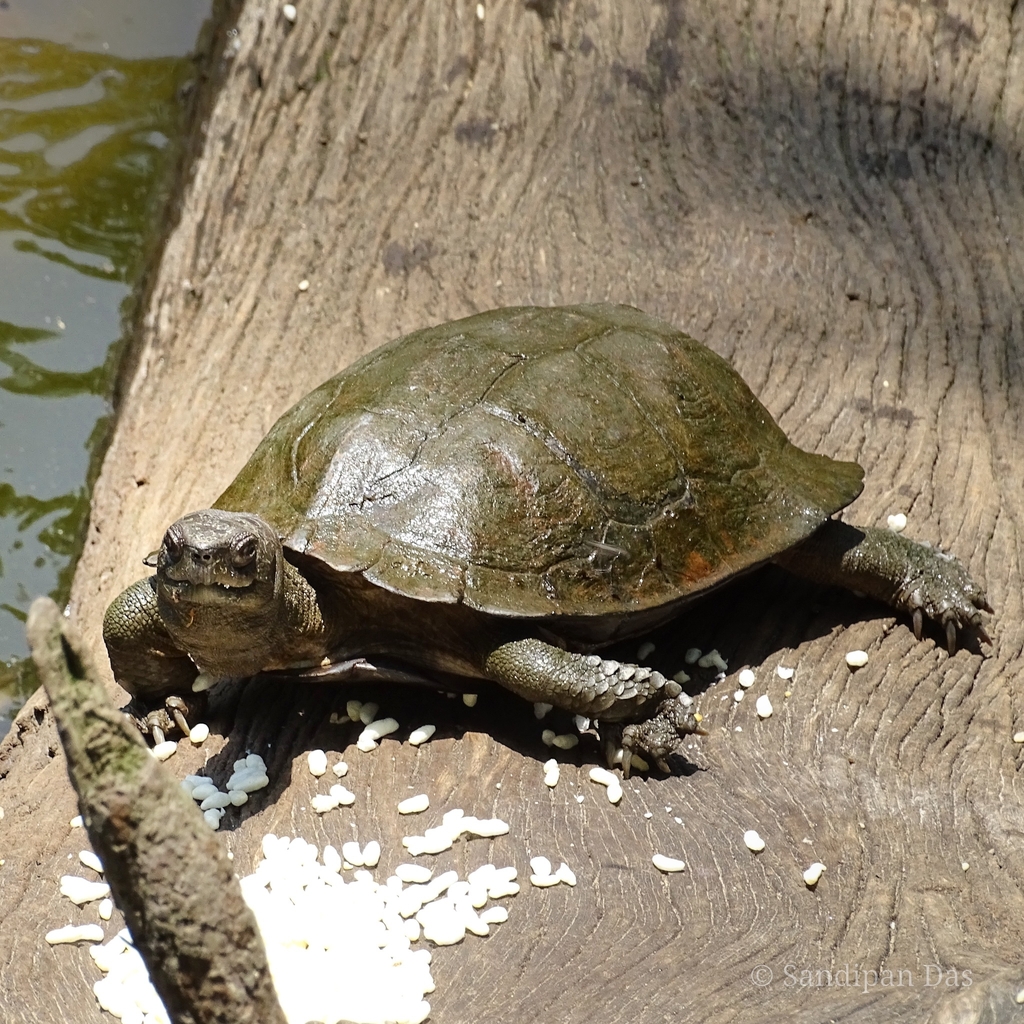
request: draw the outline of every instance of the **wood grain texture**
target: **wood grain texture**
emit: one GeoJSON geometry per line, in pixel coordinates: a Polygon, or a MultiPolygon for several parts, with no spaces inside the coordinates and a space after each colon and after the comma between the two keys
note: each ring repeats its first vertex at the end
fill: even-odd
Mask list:
{"type": "MultiPolygon", "coordinates": [[[[947,655],[877,606],[766,572],[735,584],[660,638],[654,665],[674,673],[687,646],[716,647],[730,660],[730,678],[706,684],[701,703],[712,733],[691,752],[701,771],[668,779],[631,779],[616,809],[586,780],[587,756],[548,792],[533,717],[501,695],[485,695],[472,713],[443,699],[388,692],[384,706],[409,727],[435,719],[440,737],[418,751],[391,741],[367,757],[348,750],[356,807],[316,819],[304,752],[315,745],[344,754],[356,731],[326,723],[347,694],[258,683],[237,696],[228,734],[171,762],[182,775],[203,763],[225,777],[239,751],[258,749],[271,765],[272,787],[226,836],[239,866],[250,868],[263,832],[300,833],[315,842],[379,838],[392,868],[409,825],[391,811],[398,798],[427,789],[435,806],[506,818],[511,836],[457,847],[439,865],[518,864],[539,853],[572,864],[580,885],[522,892],[493,936],[435,953],[434,1021],[459,1024],[495,1014],[526,1022],[891,1021],[954,1013],[953,998],[1005,997],[1022,979],[1021,759],[1022,587],[1024,309],[1024,9],[1008,0],[646,2],[497,0],[478,21],[474,3],[302,0],[294,27],[267,1],[244,5],[223,86],[205,124],[205,143],[152,285],[137,366],[94,497],[89,540],[75,579],[71,611],[95,646],[104,604],[134,578],[170,520],[217,497],[274,419],[312,386],[376,345],[412,329],[503,304],[626,301],[684,327],[731,360],[798,445],[864,465],[868,484],[846,518],[872,525],[905,510],[911,535],[955,552],[985,584],[996,611],[992,649],[947,655]],[[787,984],[786,969],[903,971],[902,984],[787,984]],[[686,873],[664,878],[649,865],[654,850],[684,857],[686,873]],[[735,671],[750,664],[759,676],[746,701],[734,705],[735,671]],[[814,859],[829,867],[813,893],[800,873],[814,859]],[[842,656],[853,647],[869,651],[868,666],[851,674],[842,656]],[[959,971],[960,989],[938,985],[932,964],[959,971]],[[741,843],[751,826],[768,841],[756,858],[741,843]],[[776,714],[758,721],[752,698],[769,692],[776,714]],[[759,964],[775,972],[769,987],[750,980],[759,964]],[[797,668],[789,685],[773,674],[779,663],[797,668]]],[[[80,918],[55,893],[77,839],[64,825],[75,811],[51,721],[35,699],[1,748],[0,1017],[30,1022],[101,1021],[88,988],[96,974],[85,950],[44,948],[42,931],[80,918]]]]}

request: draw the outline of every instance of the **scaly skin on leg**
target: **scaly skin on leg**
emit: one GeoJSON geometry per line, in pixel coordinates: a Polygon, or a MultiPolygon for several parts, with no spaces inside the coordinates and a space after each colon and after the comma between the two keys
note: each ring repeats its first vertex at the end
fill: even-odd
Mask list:
{"type": "Polygon", "coordinates": [[[111,603],[104,616],[103,635],[115,680],[133,696],[143,713],[131,716],[141,732],[153,734],[157,741],[176,725],[187,734],[186,720],[205,698],[182,697],[189,694],[198,669],[189,657],[174,644],[158,613],[154,576],[135,582],[111,603]],[[150,711],[154,702],[165,699],[165,707],[150,711]]]}
{"type": "Polygon", "coordinates": [[[631,752],[648,754],[667,772],[666,756],[675,750],[685,736],[702,732],[694,713],[692,698],[683,693],[679,684],[648,668],[566,651],[536,639],[526,639],[502,644],[490,654],[486,663],[486,676],[529,701],[546,703],[605,722],[619,722],[649,717],[623,729],[623,774],[628,778],[631,752]]]}
{"type": "Polygon", "coordinates": [[[956,558],[888,530],[856,527],[830,519],[802,543],[776,557],[775,562],[790,571],[815,581],[859,591],[911,615],[915,636],[921,640],[924,617],[929,618],[944,628],[950,655],[956,652],[957,632],[970,626],[984,642],[990,642],[982,624],[980,611],[992,611],[984,592],[956,558]]]}

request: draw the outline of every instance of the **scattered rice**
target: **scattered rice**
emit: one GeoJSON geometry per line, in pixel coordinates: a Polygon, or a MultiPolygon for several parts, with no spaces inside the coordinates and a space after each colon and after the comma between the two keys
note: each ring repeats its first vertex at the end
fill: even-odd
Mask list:
{"type": "Polygon", "coordinates": [[[414,814],[423,812],[429,808],[429,796],[426,794],[421,794],[404,799],[397,804],[398,813],[404,815],[414,814]]]}
{"type": "Polygon", "coordinates": [[[740,686],[746,689],[753,685],[756,679],[755,673],[750,668],[745,668],[738,674],[738,682],[740,686]]]}
{"type": "Polygon", "coordinates": [[[366,702],[361,705],[357,716],[354,716],[354,720],[358,720],[365,726],[370,725],[374,720],[379,710],[379,704],[372,702],[366,702]]]}
{"type": "Polygon", "coordinates": [[[907,522],[907,516],[903,513],[896,513],[887,517],[887,525],[889,530],[896,533],[900,533],[906,528],[907,522]]]}
{"type": "Polygon", "coordinates": [[[410,734],[409,739],[410,744],[417,746],[424,744],[433,736],[436,731],[436,726],[432,724],[427,724],[416,729],[410,734]]]}
{"type": "Polygon", "coordinates": [[[755,853],[764,850],[766,843],[756,830],[751,829],[744,832],[743,836],[743,840],[748,849],[755,853]]]}
{"type": "Polygon", "coordinates": [[[713,667],[719,671],[724,672],[728,670],[728,664],[721,656],[717,649],[713,649],[704,655],[697,658],[697,662],[698,666],[705,669],[713,667]]]}
{"type": "Polygon", "coordinates": [[[845,657],[845,661],[849,667],[854,668],[862,667],[867,664],[868,658],[868,654],[862,650],[854,650],[847,653],[845,657]]]}
{"type": "Polygon", "coordinates": [[[810,888],[815,887],[820,879],[822,874],[826,870],[826,866],[820,862],[813,862],[803,873],[803,879],[806,885],[810,888]]]}
{"type": "MultiPolygon", "coordinates": [[[[357,741],[357,748],[363,752],[370,752],[378,746],[379,740],[385,736],[395,732],[399,727],[399,723],[393,718],[388,717],[384,718],[371,720],[364,728],[357,741]]],[[[363,713],[370,707],[376,713],[376,705],[367,704],[363,706],[363,713]]]]}
{"type": "Polygon", "coordinates": [[[86,903],[102,899],[110,895],[110,887],[106,882],[92,881],[73,875],[63,875],[60,881],[60,892],[74,903],[80,906],[86,903]]]}
{"type": "Polygon", "coordinates": [[[210,734],[210,730],[208,725],[204,723],[198,723],[191,727],[188,739],[196,746],[202,745],[208,738],[210,734]]]}
{"type": "Polygon", "coordinates": [[[95,942],[102,942],[104,935],[102,927],[94,924],[70,925],[47,932],[44,940],[51,945],[76,943],[82,941],[95,942]]]}
{"type": "Polygon", "coordinates": [[[102,863],[96,854],[90,850],[82,850],[79,854],[79,861],[85,866],[90,868],[99,874],[103,873],[102,863]]]}
{"type": "Polygon", "coordinates": [[[671,873],[682,872],[685,868],[685,862],[679,859],[669,857],[660,853],[655,853],[652,857],[652,862],[657,869],[665,873],[671,873]]]}

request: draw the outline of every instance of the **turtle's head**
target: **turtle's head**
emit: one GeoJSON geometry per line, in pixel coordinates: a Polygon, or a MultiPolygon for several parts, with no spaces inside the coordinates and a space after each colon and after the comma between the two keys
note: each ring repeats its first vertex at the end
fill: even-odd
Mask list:
{"type": "Polygon", "coordinates": [[[169,527],[159,550],[146,561],[156,569],[155,585],[159,618],[177,646],[189,655],[199,668],[212,678],[245,677],[268,668],[280,668],[322,657],[323,625],[313,587],[286,561],[278,533],[256,514],[209,509],[188,514],[169,527]]]}
{"type": "Polygon", "coordinates": [[[188,514],[169,527],[159,550],[146,561],[157,569],[157,585],[161,597],[172,605],[216,604],[223,602],[249,606],[273,602],[281,587],[282,546],[276,533],[262,518],[253,514],[207,509],[188,514]]]}

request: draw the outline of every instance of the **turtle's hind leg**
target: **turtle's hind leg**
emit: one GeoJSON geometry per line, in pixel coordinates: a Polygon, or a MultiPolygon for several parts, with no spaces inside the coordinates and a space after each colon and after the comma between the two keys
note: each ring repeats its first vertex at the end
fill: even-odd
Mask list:
{"type": "Polygon", "coordinates": [[[956,652],[958,630],[972,629],[981,640],[990,642],[982,623],[981,611],[992,611],[984,592],[956,558],[885,529],[855,527],[837,520],[828,520],[806,540],[775,557],[776,563],[793,572],[816,581],[859,591],[910,614],[916,638],[921,639],[924,617],[934,621],[943,628],[949,653],[956,652]]]}

